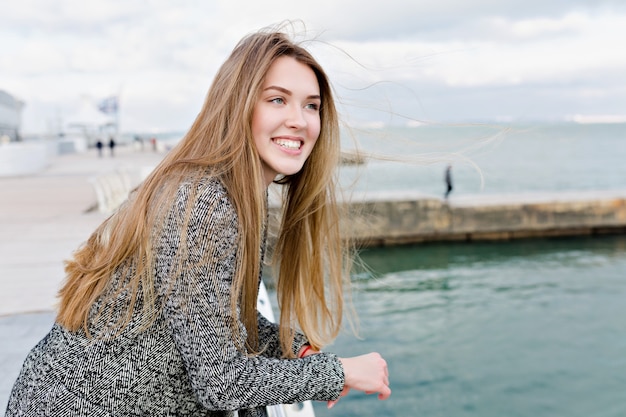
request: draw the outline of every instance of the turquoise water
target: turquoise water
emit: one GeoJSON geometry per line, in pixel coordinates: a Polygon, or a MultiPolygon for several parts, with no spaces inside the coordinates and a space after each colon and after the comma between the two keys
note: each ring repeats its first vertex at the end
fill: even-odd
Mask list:
{"type": "MultiPolygon", "coordinates": [[[[360,319],[360,340],[348,332],[327,349],[343,355],[353,355],[379,350],[388,360],[391,375],[392,399],[380,402],[375,397],[357,393],[343,398],[333,410],[327,411],[323,404],[315,404],[316,416],[498,416],[626,416],[626,235],[591,238],[551,239],[488,243],[445,243],[367,250],[361,256],[371,271],[355,274],[354,304],[360,319]]],[[[361,168],[343,167],[344,184],[356,179],[356,190],[410,190],[441,197],[445,188],[442,174],[448,161],[452,162],[455,187],[450,199],[481,194],[557,193],[563,191],[626,190],[626,125],[557,125],[514,126],[510,131],[501,126],[395,128],[375,133],[355,132],[364,150],[404,157],[415,164],[371,160],[361,168]]]]}
{"type": "Polygon", "coordinates": [[[357,393],[343,398],[332,411],[326,411],[323,404],[315,404],[316,416],[482,416],[626,416],[626,236],[609,237],[519,241],[502,243],[442,244],[368,250],[361,255],[372,270],[355,275],[354,305],[360,318],[360,341],[347,331],[328,350],[343,355],[355,355],[370,351],[379,351],[388,359],[393,393],[389,401],[379,401],[373,396],[357,393]]]}

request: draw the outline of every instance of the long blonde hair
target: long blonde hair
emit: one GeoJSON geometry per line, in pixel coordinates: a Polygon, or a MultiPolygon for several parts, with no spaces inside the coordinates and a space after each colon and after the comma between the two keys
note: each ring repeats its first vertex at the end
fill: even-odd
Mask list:
{"type": "Polygon", "coordinates": [[[151,232],[172,205],[180,182],[189,178],[197,181],[210,170],[224,185],[238,215],[237,262],[231,297],[231,307],[235,316],[238,305],[248,335],[247,350],[259,351],[256,306],[261,259],[259,251],[267,208],[260,160],[251,133],[252,112],[265,76],[272,63],[279,57],[290,56],[313,69],[319,84],[322,103],[320,108],[321,132],[313,151],[299,173],[281,179],[284,189],[284,209],[273,257],[278,267],[277,292],[280,308],[280,340],[285,356],[291,357],[295,326],[299,326],[314,348],[320,348],[332,340],[340,330],[343,313],[343,289],[347,263],[339,229],[338,205],[335,200],[335,187],[340,148],[338,118],[330,84],[324,71],[307,50],[276,30],[263,30],[242,39],[218,71],[206,97],[203,107],[187,133],[116,213],[102,223],[66,265],[66,280],[59,294],[60,303],[57,321],[70,330],[88,329],[90,309],[105,292],[113,274],[126,266],[130,272],[128,286],[131,299],[124,325],[128,324],[136,304],[141,306],[142,315],[149,322],[159,314],[154,286],[151,232]]]}

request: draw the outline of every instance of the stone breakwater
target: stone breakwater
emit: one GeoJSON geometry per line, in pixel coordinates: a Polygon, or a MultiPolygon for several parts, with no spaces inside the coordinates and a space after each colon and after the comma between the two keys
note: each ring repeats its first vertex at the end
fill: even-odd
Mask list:
{"type": "MultiPolygon", "coordinates": [[[[350,213],[342,225],[343,235],[361,247],[385,246],[440,241],[460,241],[505,240],[525,238],[593,235],[626,233],[626,192],[606,192],[559,193],[547,195],[491,196],[463,196],[449,201],[417,194],[401,192],[354,196],[346,207],[350,213]]],[[[276,227],[276,219],[272,228],[276,227]]]]}

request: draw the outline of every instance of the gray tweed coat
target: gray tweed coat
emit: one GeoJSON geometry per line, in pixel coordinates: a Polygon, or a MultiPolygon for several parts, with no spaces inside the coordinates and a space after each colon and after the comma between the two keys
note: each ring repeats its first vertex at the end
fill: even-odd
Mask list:
{"type": "MultiPolygon", "coordinates": [[[[259,340],[266,348],[262,355],[251,357],[241,353],[236,347],[228,324],[232,317],[228,299],[236,260],[237,216],[223,186],[216,179],[206,179],[198,185],[191,222],[183,228],[183,209],[190,196],[191,184],[181,184],[176,202],[161,232],[156,238],[155,290],[163,308],[153,324],[146,330],[140,332],[141,314],[136,308],[129,326],[116,338],[89,339],[84,331],[72,332],[57,324],[29,353],[11,393],[5,417],[24,416],[232,416],[235,409],[240,416],[263,416],[266,405],[314,400],[329,400],[338,398],[344,383],[343,369],[336,355],[324,353],[300,359],[282,359],[277,326],[259,314],[259,340]],[[184,260],[186,268],[172,286],[168,276],[173,267],[174,254],[181,244],[181,233],[186,233],[188,250],[184,260]],[[201,254],[211,250],[216,262],[201,262],[201,254]]],[[[98,334],[107,328],[106,321],[119,316],[128,302],[127,293],[121,290],[115,301],[104,306],[114,315],[96,315],[102,299],[93,307],[90,319],[90,330],[98,334]]],[[[307,340],[298,333],[293,347],[295,353],[307,340]]],[[[118,272],[113,278],[113,288],[119,288],[123,279],[118,272]]]]}

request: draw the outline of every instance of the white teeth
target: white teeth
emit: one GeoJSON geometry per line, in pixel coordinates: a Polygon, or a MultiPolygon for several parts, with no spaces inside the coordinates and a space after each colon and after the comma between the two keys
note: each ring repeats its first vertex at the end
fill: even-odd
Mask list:
{"type": "Polygon", "coordinates": [[[301,141],[296,141],[284,139],[277,139],[276,138],[275,143],[280,146],[289,149],[299,149],[301,145],[301,141]]]}

